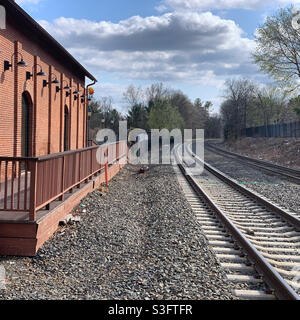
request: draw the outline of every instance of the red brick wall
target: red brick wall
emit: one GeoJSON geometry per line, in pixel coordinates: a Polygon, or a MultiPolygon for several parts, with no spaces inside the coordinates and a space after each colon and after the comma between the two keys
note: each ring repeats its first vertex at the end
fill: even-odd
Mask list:
{"type": "Polygon", "coordinates": [[[32,131],[31,152],[32,156],[39,156],[64,151],[64,107],[68,106],[70,117],[70,150],[86,147],[85,131],[86,107],[81,101],[80,97],[75,102],[73,92],[80,89],[80,96],[84,93],[85,79],[78,70],[70,70],[57,58],[51,54],[53,48],[42,48],[39,43],[28,38],[11,21],[7,21],[7,30],[0,30],[0,152],[0,156],[21,156],[22,103],[22,94],[25,90],[31,97],[33,104],[31,112],[32,122],[32,131]],[[40,66],[32,68],[36,63],[40,64],[47,77],[34,77],[26,81],[26,71],[40,71],[40,66]],[[61,83],[59,85],[53,84],[43,88],[43,80],[55,80],[55,75],[61,83]],[[17,67],[16,63],[21,57],[16,52],[20,52],[29,67],[17,67]],[[4,72],[4,60],[11,61],[13,53],[13,67],[8,71],[4,72]],[[66,98],[66,90],[62,89],[67,85],[72,86],[72,94],[66,98]],[[61,88],[60,92],[56,94],[56,86],[61,88]]]}

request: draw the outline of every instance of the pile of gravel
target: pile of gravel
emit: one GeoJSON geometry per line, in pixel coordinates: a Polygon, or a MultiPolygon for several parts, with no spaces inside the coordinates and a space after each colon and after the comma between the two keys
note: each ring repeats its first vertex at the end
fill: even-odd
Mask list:
{"type": "Polygon", "coordinates": [[[280,206],[300,215],[300,185],[293,183],[282,177],[277,176],[262,170],[245,164],[237,160],[206,150],[205,151],[205,161],[226,174],[243,184],[248,188],[256,191],[280,206]]]}
{"type": "Polygon", "coordinates": [[[89,195],[77,209],[81,216],[81,223],[74,226],[60,229],[51,240],[46,243],[35,258],[0,258],[0,264],[5,267],[8,279],[7,290],[0,290],[0,299],[120,299],[124,300],[139,299],[143,300],[166,299],[236,299],[231,293],[231,284],[225,280],[224,275],[217,260],[208,245],[190,207],[182,193],[172,166],[151,166],[149,171],[140,176],[136,167],[126,166],[112,182],[108,190],[97,191],[89,195]]]}

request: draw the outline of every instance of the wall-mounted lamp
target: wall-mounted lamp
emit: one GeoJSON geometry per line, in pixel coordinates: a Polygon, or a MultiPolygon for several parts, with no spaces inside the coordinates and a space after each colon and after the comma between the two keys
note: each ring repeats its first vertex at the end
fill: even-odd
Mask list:
{"type": "MultiPolygon", "coordinates": [[[[68,84],[62,89],[67,90],[71,90],[72,89],[68,84]]],[[[61,91],[61,89],[58,85],[56,88],[56,91],[57,93],[61,91]]],[[[63,80],[62,85],[65,81],[67,84],[67,81],[65,80],[63,80]]],[[[67,93],[67,97],[69,95],[68,91],[67,93]]]]}
{"type": "Polygon", "coordinates": [[[17,62],[17,66],[22,67],[26,67],[27,65],[27,63],[25,62],[21,53],[17,52],[18,53],[14,53],[11,58],[11,64],[9,61],[5,60],[4,63],[4,71],[8,71],[11,67],[12,69],[13,64],[12,60],[14,55],[19,55],[21,56],[21,60],[17,62]]]}
{"type": "Polygon", "coordinates": [[[66,95],[67,98],[70,94],[70,92],[69,91],[73,88],[71,87],[70,86],[66,80],[63,80],[62,84],[64,84],[66,81],[66,86],[62,89],[67,90],[66,95]]]}
{"type": "Polygon", "coordinates": [[[49,81],[45,80],[43,82],[43,87],[45,87],[51,83],[54,84],[60,84],[60,83],[57,78],[57,76],[53,73],[52,72],[50,76],[52,79],[53,74],[55,77],[55,79],[51,81],[47,82],[49,81]]]}
{"type": "Polygon", "coordinates": [[[71,88],[70,86],[70,90],[71,92],[74,87],[75,89],[75,91],[73,93],[75,102],[77,99],[78,101],[78,99],[80,92],[77,88],[76,84],[75,86],[74,84],[71,88]]]}
{"type": "Polygon", "coordinates": [[[83,94],[79,97],[81,98],[81,103],[84,103],[85,101],[85,96],[86,98],[85,94],[83,94]]]}
{"type": "MultiPolygon", "coordinates": [[[[41,68],[40,71],[36,73],[36,76],[46,76],[48,75],[44,72],[43,71],[41,65],[37,64],[35,64],[32,69],[32,71],[36,65],[37,66],[39,66],[41,68]]],[[[32,77],[33,77],[33,71],[32,72],[32,73],[28,72],[26,72],[26,80],[30,80],[31,78],[32,77]]]]}
{"type": "Polygon", "coordinates": [[[74,99],[75,101],[78,100],[80,92],[81,91],[76,90],[72,93],[74,94],[74,99]]]}

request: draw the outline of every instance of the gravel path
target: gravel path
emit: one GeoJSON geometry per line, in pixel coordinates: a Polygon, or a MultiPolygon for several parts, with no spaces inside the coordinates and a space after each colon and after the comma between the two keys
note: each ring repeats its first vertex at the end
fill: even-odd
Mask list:
{"type": "Polygon", "coordinates": [[[172,166],[151,166],[149,171],[144,175],[138,175],[137,168],[127,165],[111,183],[108,190],[97,191],[88,196],[77,209],[82,218],[81,223],[61,229],[43,247],[35,258],[0,258],[0,265],[5,267],[8,281],[6,290],[0,290],[0,299],[129,299],[153,300],[178,299],[236,299],[231,293],[231,284],[224,279],[224,274],[208,245],[190,207],[182,193],[172,166]]]}
{"type": "Polygon", "coordinates": [[[280,206],[289,210],[300,216],[300,186],[285,179],[271,174],[244,164],[234,159],[206,150],[205,151],[205,161],[231,177],[242,183],[247,187],[261,194],[280,206]]]}

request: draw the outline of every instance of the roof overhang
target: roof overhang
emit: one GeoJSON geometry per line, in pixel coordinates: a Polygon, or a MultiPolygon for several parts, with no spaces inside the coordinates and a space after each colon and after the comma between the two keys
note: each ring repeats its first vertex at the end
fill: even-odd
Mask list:
{"type": "Polygon", "coordinates": [[[47,45],[45,46],[51,47],[52,54],[58,57],[65,64],[69,65],[69,67],[73,68],[75,67],[77,72],[96,82],[98,80],[80,64],[60,43],[56,40],[40,25],[29,15],[13,0],[0,0],[0,4],[4,6],[7,11],[6,13],[8,18],[11,15],[16,22],[22,24],[21,30],[25,33],[27,33],[30,38],[38,42],[42,45],[47,45]]]}

